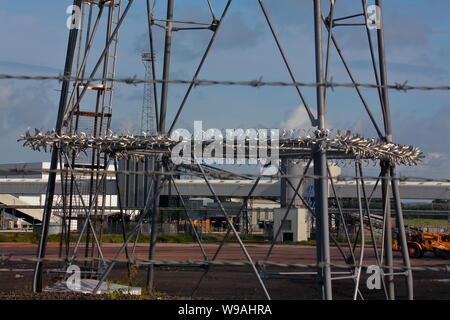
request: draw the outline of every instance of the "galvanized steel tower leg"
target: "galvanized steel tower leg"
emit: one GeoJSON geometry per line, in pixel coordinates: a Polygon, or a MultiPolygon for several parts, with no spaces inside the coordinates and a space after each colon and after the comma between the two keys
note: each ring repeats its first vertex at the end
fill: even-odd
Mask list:
{"type": "MultiPolygon", "coordinates": [[[[314,174],[321,177],[315,179],[316,218],[317,259],[319,267],[319,279],[320,295],[321,299],[328,300],[332,300],[332,293],[330,259],[329,225],[328,204],[328,182],[327,159],[326,151],[321,149],[321,146],[316,146],[314,152],[314,174]]],[[[316,70],[316,80],[319,84],[324,82],[323,62],[322,25],[322,5],[321,0],[314,0],[315,40],[316,70]]],[[[326,129],[325,114],[325,86],[317,86],[317,109],[318,119],[317,128],[320,136],[326,129]]]]}
{"type": "MultiPolygon", "coordinates": [[[[381,162],[383,180],[382,181],[382,194],[384,206],[385,218],[385,236],[384,240],[385,252],[385,262],[388,271],[387,286],[388,296],[390,300],[395,300],[395,289],[393,273],[392,232],[392,228],[391,209],[389,192],[390,168],[390,162],[381,162]]],[[[384,36],[384,24],[382,21],[381,26],[377,31],[380,76],[380,83],[382,86],[387,84],[387,75],[384,36]]],[[[391,143],[393,139],[392,134],[392,128],[390,112],[389,99],[388,91],[386,87],[382,87],[382,110],[384,122],[385,134],[385,139],[387,143],[391,143]]],[[[381,10],[382,2],[383,1],[377,0],[376,4],[381,10]]],[[[382,17],[378,17],[378,19],[382,19],[382,17]]]]}
{"type": "MultiPolygon", "coordinates": [[[[164,58],[163,73],[163,81],[169,80],[170,76],[170,71],[171,55],[172,45],[173,25],[172,21],[173,17],[174,7],[174,0],[168,0],[167,11],[167,18],[165,40],[164,58]]],[[[159,127],[160,134],[166,134],[166,118],[168,103],[168,93],[169,85],[167,82],[163,82],[162,87],[161,101],[161,105],[159,127]]]]}
{"type": "Polygon", "coordinates": [[[383,162],[381,165],[382,167],[382,193],[383,209],[385,222],[384,239],[384,254],[385,264],[387,267],[387,273],[388,273],[386,282],[387,286],[388,300],[395,300],[395,291],[394,276],[392,275],[394,271],[393,266],[392,230],[391,208],[389,188],[390,172],[388,163],[383,162]]]}
{"type": "MultiPolygon", "coordinates": [[[[169,80],[170,76],[170,67],[173,29],[173,23],[172,23],[174,8],[174,0],[168,0],[167,9],[167,17],[166,28],[164,57],[163,76],[163,80],[169,80]]],[[[149,253],[149,258],[150,260],[154,259],[156,252],[157,232],[157,228],[159,212],[160,195],[154,196],[158,197],[154,203],[152,212],[151,235],[149,253]]],[[[166,135],[166,118],[168,103],[168,90],[169,85],[167,82],[163,82],[162,86],[160,115],[159,126],[159,134],[166,135]]],[[[147,282],[147,289],[152,293],[154,280],[154,266],[152,265],[148,267],[147,282]]],[[[154,190],[158,190],[162,182],[159,174],[156,177],[154,190]]],[[[163,170],[162,161],[158,161],[156,165],[156,171],[163,170]]]]}
{"type": "MultiPolygon", "coordinates": [[[[158,230],[160,195],[158,191],[161,185],[161,175],[156,175],[154,183],[155,183],[154,188],[154,196],[155,200],[154,200],[152,209],[151,226],[151,230],[149,250],[149,260],[153,260],[155,258],[156,250],[156,246],[158,230]]],[[[150,294],[153,292],[154,286],[154,266],[153,264],[148,267],[147,278],[147,289],[150,294]]],[[[160,163],[157,163],[157,170],[161,170],[160,163]]]]}
{"type": "MultiPolygon", "coordinates": [[[[379,18],[382,26],[377,30],[379,60],[380,68],[380,77],[382,88],[382,108],[386,135],[385,139],[387,143],[393,143],[393,134],[389,101],[388,88],[385,86],[388,84],[387,73],[387,65],[385,51],[384,26],[383,13],[379,18]]],[[[392,163],[387,162],[382,164],[382,169],[384,174],[383,185],[383,202],[386,203],[386,222],[385,245],[386,263],[388,267],[389,273],[393,273],[392,239],[392,225],[390,209],[390,203],[387,190],[389,186],[390,180],[396,177],[395,168],[392,163]]],[[[403,216],[398,188],[398,183],[393,179],[392,185],[393,195],[396,206],[396,215],[399,234],[402,246],[402,253],[405,266],[408,270],[407,282],[408,294],[409,299],[413,298],[412,276],[410,266],[410,261],[407,247],[403,216]]],[[[390,274],[388,277],[388,295],[391,300],[395,300],[395,295],[393,278],[390,274]]],[[[379,7],[382,14],[382,0],[376,0],[375,4],[379,7]]]]}
{"type": "Polygon", "coordinates": [[[395,176],[395,168],[393,165],[391,168],[392,181],[392,188],[394,200],[395,201],[397,225],[399,234],[399,238],[401,246],[403,262],[407,270],[406,282],[407,286],[408,299],[413,301],[413,279],[409,254],[406,235],[402,209],[400,196],[399,191],[398,181],[395,176]]]}

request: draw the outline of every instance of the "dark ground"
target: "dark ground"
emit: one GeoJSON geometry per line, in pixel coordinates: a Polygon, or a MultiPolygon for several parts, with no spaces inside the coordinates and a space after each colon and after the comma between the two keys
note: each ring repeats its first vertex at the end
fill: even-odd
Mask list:
{"type": "MultiPolygon", "coordinates": [[[[250,267],[212,266],[195,296],[196,299],[265,299],[264,294],[255,276],[250,267]]],[[[174,297],[190,298],[193,290],[205,270],[200,267],[156,267],[155,286],[159,298],[170,299],[174,297]]],[[[3,272],[0,275],[0,299],[108,299],[112,297],[104,296],[55,294],[46,293],[41,295],[31,295],[32,271],[3,272]]],[[[430,271],[415,271],[414,276],[415,300],[450,300],[450,277],[450,273],[430,271]]],[[[264,282],[273,299],[294,300],[317,299],[317,285],[313,280],[290,279],[266,279],[264,282]]],[[[305,263],[314,263],[315,247],[280,245],[274,251],[270,261],[305,263]]],[[[157,259],[170,259],[174,260],[199,259],[201,255],[197,247],[193,244],[161,244],[158,248],[157,259]]],[[[333,282],[333,298],[340,300],[349,300],[353,299],[354,285],[353,280],[338,280],[333,282]]],[[[35,257],[35,245],[27,244],[0,244],[0,253],[7,253],[23,257],[35,257]]],[[[360,286],[361,291],[366,300],[384,300],[383,290],[367,290],[366,285],[367,275],[363,271],[360,286]]],[[[237,245],[231,244],[226,246],[219,259],[228,260],[238,260],[243,259],[242,253],[237,245]]],[[[109,280],[122,283],[127,283],[127,270],[126,265],[115,267],[110,275],[109,280]]],[[[449,261],[428,256],[422,259],[412,259],[413,265],[447,265],[449,261]]],[[[248,245],[250,253],[255,260],[262,259],[268,247],[264,245],[248,245]]],[[[405,281],[403,277],[399,276],[395,279],[396,287],[396,294],[399,299],[406,299],[405,281]]],[[[144,266],[137,270],[133,280],[132,286],[145,286],[146,270],[144,266]]],[[[13,264],[7,263],[0,266],[0,268],[32,269],[34,265],[30,263],[13,264]]],[[[117,248],[115,244],[106,244],[104,254],[108,257],[112,256],[117,248]]],[[[271,268],[265,271],[313,271],[304,269],[271,268]]],[[[343,264],[337,251],[333,248],[332,253],[333,263],[343,264]]],[[[143,245],[137,248],[137,255],[144,258],[147,253],[147,247],[143,245]]],[[[45,274],[44,280],[46,285],[50,285],[56,274],[45,274]]],[[[367,249],[364,265],[373,263],[373,257],[367,249]]],[[[53,245],[49,247],[49,257],[56,256],[57,247],[53,245]]],[[[216,245],[210,244],[205,247],[208,255],[214,252],[216,245]]],[[[46,269],[56,267],[46,263],[46,269]]],[[[395,261],[400,262],[400,257],[397,253],[395,261]]]]}

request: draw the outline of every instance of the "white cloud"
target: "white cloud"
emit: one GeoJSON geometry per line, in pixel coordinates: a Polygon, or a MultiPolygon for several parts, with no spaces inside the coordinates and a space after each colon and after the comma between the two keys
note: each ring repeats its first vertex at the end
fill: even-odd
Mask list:
{"type": "Polygon", "coordinates": [[[289,114],[288,119],[285,120],[280,123],[280,128],[288,130],[295,129],[301,129],[308,130],[312,127],[311,126],[310,120],[305,108],[304,105],[299,105],[289,114]]]}
{"type": "Polygon", "coordinates": [[[0,109],[4,109],[8,108],[8,106],[12,93],[12,89],[9,87],[0,87],[0,109]]]}
{"type": "MultiPolygon", "coordinates": [[[[291,111],[288,116],[286,120],[281,121],[279,125],[280,129],[291,130],[303,130],[307,131],[312,129],[311,122],[308,114],[303,104],[301,104],[291,111]]],[[[326,119],[326,128],[334,130],[335,126],[333,122],[326,119]]],[[[316,116],[316,112],[314,108],[311,111],[315,117],[316,116]]]]}

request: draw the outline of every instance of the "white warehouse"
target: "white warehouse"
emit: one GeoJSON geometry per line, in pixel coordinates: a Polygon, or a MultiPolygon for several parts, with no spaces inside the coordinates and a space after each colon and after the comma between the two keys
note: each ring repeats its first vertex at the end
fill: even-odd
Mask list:
{"type": "MultiPolygon", "coordinates": [[[[43,210],[45,203],[48,178],[48,173],[43,173],[44,170],[50,169],[50,162],[36,162],[32,163],[0,164],[0,213],[6,217],[12,215],[16,217],[23,218],[29,222],[38,223],[42,220],[43,210]],[[25,172],[29,170],[34,172],[25,172]]],[[[56,176],[56,188],[55,197],[53,203],[55,210],[50,222],[55,225],[60,225],[62,210],[61,174],[56,176]]],[[[110,208],[117,207],[117,195],[108,192],[104,200],[102,195],[99,195],[99,203],[105,202],[105,207],[111,209],[105,213],[107,214],[116,212],[110,208]]],[[[89,199],[87,192],[83,192],[87,188],[80,188],[83,196],[75,195],[73,203],[82,204],[82,198],[84,203],[88,203],[89,199]]],[[[85,184],[89,181],[89,176],[77,178],[80,185],[85,184]]],[[[74,231],[77,227],[77,221],[73,220],[70,228],[74,231]]],[[[82,209],[74,210],[74,215],[85,214],[82,209]]],[[[114,170],[114,166],[110,166],[108,170],[114,170]]],[[[115,178],[110,176],[106,179],[110,180],[115,178]]]]}

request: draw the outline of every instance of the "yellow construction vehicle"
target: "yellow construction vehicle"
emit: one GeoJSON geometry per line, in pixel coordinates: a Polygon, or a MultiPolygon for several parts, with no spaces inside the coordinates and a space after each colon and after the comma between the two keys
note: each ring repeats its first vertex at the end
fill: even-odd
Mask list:
{"type": "MultiPolygon", "coordinates": [[[[419,232],[408,233],[408,249],[410,257],[415,258],[422,258],[426,252],[433,252],[436,257],[450,259],[450,233],[441,233],[419,232]]],[[[397,239],[393,241],[393,249],[396,250],[402,249],[397,239]]]]}

